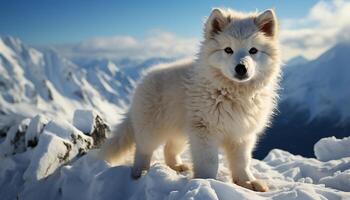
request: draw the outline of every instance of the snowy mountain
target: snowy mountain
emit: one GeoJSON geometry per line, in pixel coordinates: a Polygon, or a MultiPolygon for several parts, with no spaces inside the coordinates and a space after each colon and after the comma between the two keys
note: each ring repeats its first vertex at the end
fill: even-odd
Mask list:
{"type": "Polygon", "coordinates": [[[282,97],[283,102],[287,101],[292,103],[301,104],[310,111],[310,120],[319,117],[326,117],[333,113],[337,114],[336,118],[338,118],[340,127],[344,123],[350,122],[350,106],[349,102],[350,96],[350,59],[349,55],[350,49],[350,43],[341,43],[326,52],[317,59],[303,64],[293,66],[286,68],[283,86],[284,89],[282,97]]]}
{"type": "Polygon", "coordinates": [[[308,61],[305,57],[301,56],[297,56],[293,58],[292,58],[285,63],[285,66],[289,67],[294,65],[298,65],[307,63],[308,61]]]}
{"type": "Polygon", "coordinates": [[[39,113],[51,114],[65,116],[70,119],[74,110],[78,108],[94,109],[107,119],[107,121],[117,121],[116,117],[126,106],[129,102],[128,98],[134,84],[133,80],[127,76],[113,63],[107,60],[100,60],[99,62],[87,63],[83,66],[79,66],[50,49],[40,51],[25,45],[18,39],[10,37],[0,38],[0,113],[5,114],[9,114],[13,113],[25,116],[33,116],[39,113]]]}
{"type": "Polygon", "coordinates": [[[274,121],[272,127],[268,130],[260,144],[256,153],[257,157],[262,158],[269,152],[271,148],[281,148],[297,154],[308,156],[313,156],[311,152],[313,144],[323,137],[335,136],[339,137],[350,136],[350,58],[349,54],[350,50],[350,43],[339,43],[316,59],[311,61],[290,65],[284,67],[284,75],[282,83],[281,99],[279,105],[279,112],[274,121]]]}
{"type": "Polygon", "coordinates": [[[123,71],[129,76],[134,79],[139,79],[141,76],[143,71],[155,65],[157,65],[163,63],[167,63],[175,61],[177,59],[171,58],[148,58],[150,59],[142,60],[143,61],[138,60],[124,59],[116,61],[115,62],[119,65],[123,67],[123,71]]]}
{"type": "Polygon", "coordinates": [[[129,96],[132,91],[134,83],[134,80],[128,76],[115,65],[112,61],[105,59],[100,59],[98,60],[94,60],[84,64],[79,65],[86,71],[86,75],[87,81],[95,87],[104,97],[106,99],[110,102],[119,104],[119,106],[124,106],[129,103],[129,96]],[[120,105],[120,103],[124,103],[124,105],[120,105]]]}

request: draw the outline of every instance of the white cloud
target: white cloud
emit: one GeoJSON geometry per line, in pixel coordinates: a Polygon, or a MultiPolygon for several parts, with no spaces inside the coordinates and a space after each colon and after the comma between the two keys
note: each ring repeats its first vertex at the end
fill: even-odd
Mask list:
{"type": "Polygon", "coordinates": [[[281,21],[281,42],[283,50],[283,57],[285,61],[295,56],[302,55],[307,58],[311,59],[315,58],[338,42],[350,39],[350,1],[338,0],[332,1],[320,1],[313,6],[306,17],[299,19],[289,19],[281,21]]]}
{"type": "Polygon", "coordinates": [[[93,51],[91,52],[98,51],[117,51],[123,49],[128,49],[137,48],[138,42],[135,38],[128,36],[116,36],[112,37],[106,38],[99,37],[101,38],[95,38],[79,43],[76,48],[83,51],[93,51]]]}
{"type": "MultiPolygon", "coordinates": [[[[338,42],[350,39],[350,1],[340,0],[332,1],[320,1],[313,6],[305,17],[297,19],[284,19],[280,20],[281,28],[280,36],[281,40],[283,60],[286,61],[293,57],[301,55],[309,59],[315,58],[324,52],[338,42]]],[[[62,46],[58,48],[64,55],[70,57],[107,58],[116,60],[121,58],[144,59],[155,57],[176,58],[193,56],[197,52],[201,38],[190,38],[180,37],[172,33],[159,30],[154,30],[147,33],[148,34],[142,39],[129,36],[98,37],[84,41],[78,44],[62,46]]]]}
{"type": "Polygon", "coordinates": [[[153,57],[157,57],[172,58],[193,56],[197,51],[199,40],[196,38],[182,38],[168,32],[157,30],[153,30],[148,33],[144,39],[139,39],[129,36],[100,37],[87,40],[75,45],[62,46],[57,48],[65,55],[71,57],[89,57],[94,58],[99,57],[113,59],[127,58],[140,59],[145,59],[153,57]]]}

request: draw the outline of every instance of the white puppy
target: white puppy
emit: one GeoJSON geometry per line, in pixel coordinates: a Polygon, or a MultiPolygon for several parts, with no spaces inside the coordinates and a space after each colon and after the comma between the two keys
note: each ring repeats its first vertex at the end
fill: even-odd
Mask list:
{"type": "Polygon", "coordinates": [[[267,191],[267,186],[262,182],[256,180],[250,170],[250,163],[254,147],[259,136],[269,124],[272,115],[276,105],[277,94],[280,71],[280,58],[277,31],[277,21],[273,10],[267,10],[261,13],[244,14],[230,10],[214,9],[204,25],[204,37],[197,60],[191,62],[171,65],[166,67],[151,70],[141,81],[135,90],[130,109],[123,122],[119,125],[116,135],[105,144],[101,151],[101,157],[112,163],[128,149],[136,144],[135,157],[132,175],[136,178],[141,176],[143,170],[149,169],[151,157],[154,150],[162,144],[166,143],[164,151],[166,164],[173,169],[179,171],[188,170],[187,165],[183,164],[179,156],[188,141],[191,149],[193,164],[194,177],[201,178],[216,178],[218,167],[218,150],[221,146],[226,153],[232,175],[233,182],[244,187],[258,191],[267,191]]]}

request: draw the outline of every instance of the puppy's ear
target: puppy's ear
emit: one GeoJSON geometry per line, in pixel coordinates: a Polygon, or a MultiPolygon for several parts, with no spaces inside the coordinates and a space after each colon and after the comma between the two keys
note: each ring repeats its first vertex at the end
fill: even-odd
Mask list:
{"type": "Polygon", "coordinates": [[[213,9],[210,15],[205,24],[205,28],[204,33],[206,39],[208,39],[212,37],[222,31],[226,25],[230,22],[229,18],[226,17],[224,11],[218,8],[214,8],[216,9],[213,9]]]}
{"type": "Polygon", "coordinates": [[[263,32],[266,36],[273,38],[277,35],[277,25],[278,27],[276,15],[272,9],[269,9],[261,13],[256,17],[254,21],[259,30],[259,31],[263,32]]]}

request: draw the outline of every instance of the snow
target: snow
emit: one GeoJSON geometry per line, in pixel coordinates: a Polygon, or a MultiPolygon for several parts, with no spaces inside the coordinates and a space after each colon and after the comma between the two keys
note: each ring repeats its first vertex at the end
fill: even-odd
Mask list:
{"type": "Polygon", "coordinates": [[[344,191],[350,192],[350,169],[343,171],[338,171],[333,174],[335,175],[324,177],[318,182],[321,184],[323,184],[329,187],[344,191]]]}
{"type": "Polygon", "coordinates": [[[73,121],[73,125],[78,129],[84,133],[88,133],[88,134],[92,133],[92,132],[94,125],[94,120],[96,116],[96,115],[93,111],[89,110],[76,110],[74,113],[73,121]]]}
{"type": "Polygon", "coordinates": [[[70,159],[71,157],[77,155],[75,151],[72,155],[70,152],[73,145],[69,142],[67,142],[61,138],[53,134],[47,133],[49,132],[45,132],[41,134],[39,142],[33,153],[32,158],[29,165],[27,169],[23,175],[23,179],[30,181],[35,180],[39,180],[46,177],[54,172],[58,167],[62,165],[62,162],[65,162],[65,159],[70,159]]]}
{"type": "Polygon", "coordinates": [[[324,138],[317,142],[314,147],[315,155],[316,156],[318,160],[324,161],[328,161],[334,159],[339,159],[345,157],[350,157],[350,137],[343,138],[342,140],[338,139],[333,136],[333,137],[324,138]]]}
{"type": "Polygon", "coordinates": [[[29,124],[30,120],[29,119],[25,119],[19,123],[17,123],[9,129],[7,133],[6,138],[0,145],[0,157],[4,157],[13,154],[23,152],[25,149],[25,133],[29,124]]]}
{"type": "Polygon", "coordinates": [[[45,127],[39,137],[37,146],[34,148],[32,158],[29,166],[24,175],[24,180],[39,180],[46,177],[51,174],[59,167],[75,157],[80,156],[87,152],[92,147],[93,143],[92,138],[85,135],[74,127],[68,123],[63,121],[59,123],[56,121],[50,121],[45,127]]]}
{"type": "Polygon", "coordinates": [[[25,144],[30,147],[35,147],[38,141],[39,135],[42,131],[43,130],[45,125],[49,122],[48,121],[45,117],[41,115],[37,115],[31,120],[28,126],[28,128],[25,134],[25,144]]]}
{"type": "MultiPolygon", "coordinates": [[[[258,178],[267,182],[271,190],[264,193],[254,192],[231,183],[228,169],[223,155],[219,155],[220,163],[218,180],[208,179],[192,179],[190,172],[177,173],[165,165],[162,154],[162,149],[157,150],[154,155],[152,168],[138,180],[131,179],[131,163],[127,162],[119,166],[111,167],[104,161],[97,158],[97,149],[92,149],[93,137],[86,135],[65,120],[51,119],[41,114],[32,118],[25,119],[11,127],[4,141],[1,145],[5,144],[8,148],[13,150],[9,155],[7,149],[1,148],[0,154],[5,155],[0,158],[0,196],[4,199],[85,199],[89,200],[120,199],[255,199],[350,199],[350,155],[341,152],[348,152],[348,138],[339,139],[331,138],[322,139],[315,145],[315,149],[328,149],[329,145],[338,147],[330,154],[317,154],[326,156],[326,160],[307,158],[276,149],[272,150],[264,160],[253,160],[251,168],[254,175],[258,178]],[[29,146],[23,143],[21,151],[15,151],[11,145],[15,146],[15,143],[7,143],[8,138],[13,138],[13,132],[24,132],[21,137],[26,138],[38,137],[38,144],[29,146]]],[[[84,118],[84,114],[92,114],[92,111],[78,110],[74,116],[84,118]]],[[[183,156],[185,162],[190,162],[188,151],[183,156]]],[[[95,120],[84,121],[92,124],[95,120]]]]}

